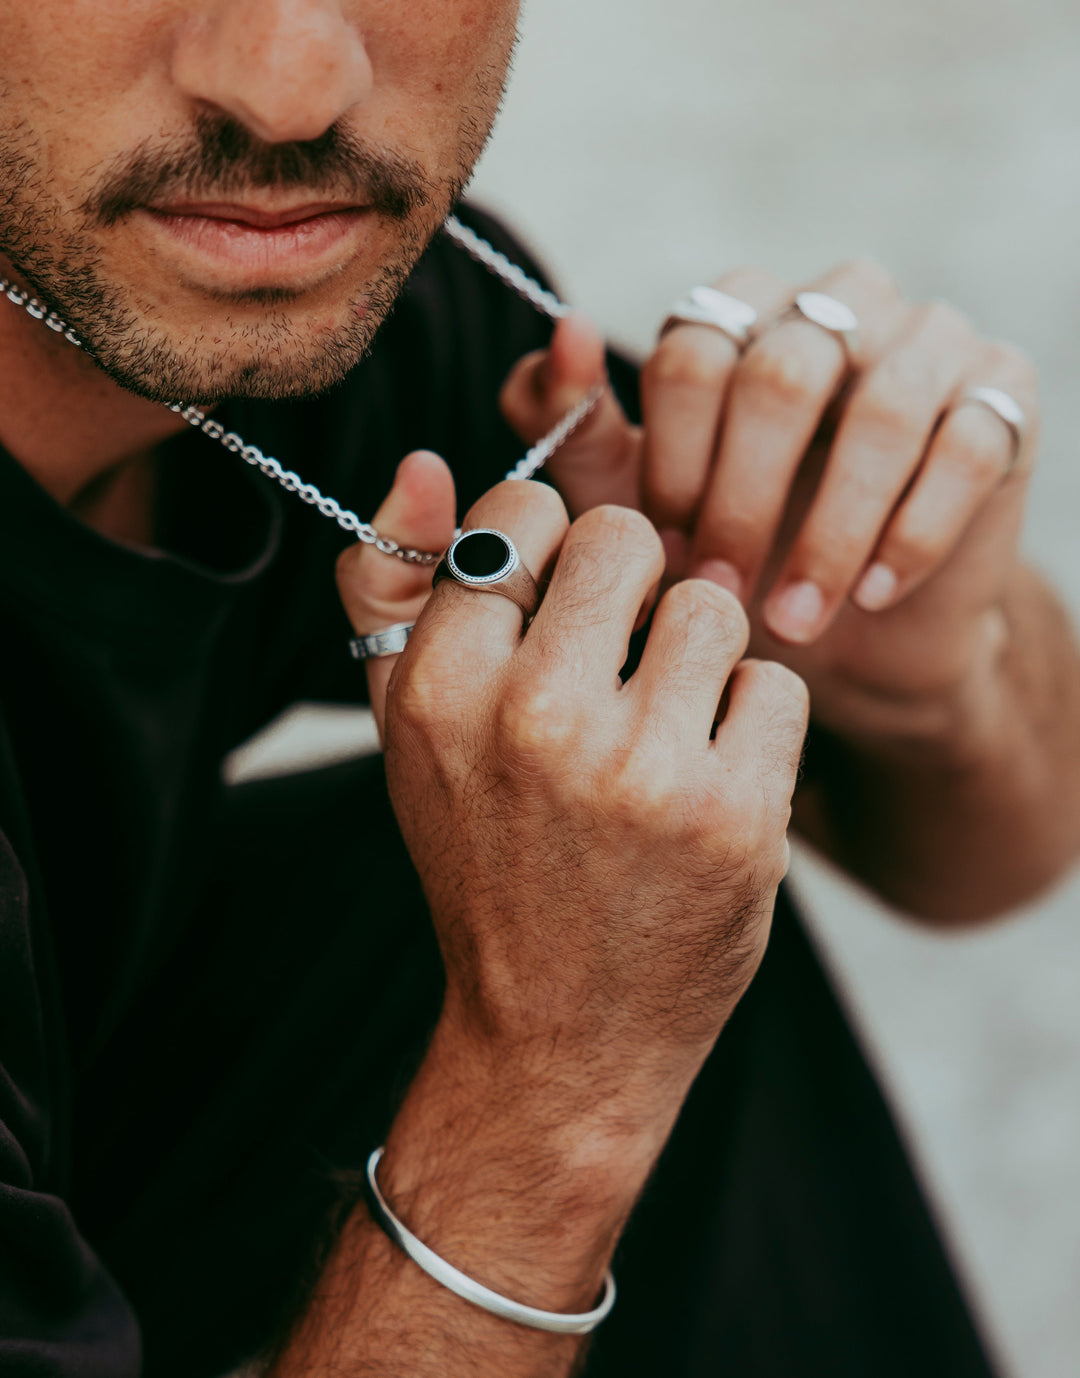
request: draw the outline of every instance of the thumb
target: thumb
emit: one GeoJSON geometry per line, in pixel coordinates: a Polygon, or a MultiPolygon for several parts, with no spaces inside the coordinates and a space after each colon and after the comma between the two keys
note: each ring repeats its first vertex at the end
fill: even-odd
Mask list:
{"type": "MultiPolygon", "coordinates": [[[[527,355],[514,366],[500,394],[500,405],[505,418],[527,444],[533,444],[548,432],[595,387],[606,383],[604,339],[588,317],[573,311],[558,321],[549,348],[527,355]]],[[[574,517],[602,502],[640,508],[639,477],[641,454],[640,430],[628,421],[611,387],[607,385],[598,404],[547,464],[547,471],[574,517]]]]}
{"type": "MultiPolygon", "coordinates": [[[[433,566],[408,563],[378,551],[374,546],[357,542],[340,555],[336,569],[339,593],[352,626],[358,635],[370,634],[398,623],[415,621],[431,593],[433,566]]],[[[443,551],[454,537],[456,501],[453,477],[447,464],[433,452],[417,451],[407,456],[398,467],[393,486],[371,521],[381,535],[391,536],[399,545],[425,551],[443,551]]],[[[379,733],[383,737],[387,687],[397,655],[365,661],[371,704],[379,733]]]]}

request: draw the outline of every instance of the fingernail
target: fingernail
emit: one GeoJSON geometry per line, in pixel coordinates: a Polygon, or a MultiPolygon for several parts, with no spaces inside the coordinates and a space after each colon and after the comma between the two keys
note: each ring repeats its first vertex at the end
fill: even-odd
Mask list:
{"type": "Polygon", "coordinates": [[[882,609],[892,601],[898,587],[898,580],[894,570],[882,563],[874,563],[868,568],[857,586],[853,596],[853,601],[864,610],[873,612],[882,609]]]}
{"type": "Polygon", "coordinates": [[[692,577],[699,578],[713,582],[733,593],[738,598],[742,598],[743,578],[734,565],[727,561],[719,559],[708,558],[698,562],[692,571],[692,577]]]}
{"type": "Polygon", "coordinates": [[[766,619],[772,630],[780,636],[794,642],[808,641],[813,635],[824,614],[824,599],[821,589],[813,582],[805,580],[790,584],[780,593],[771,597],[766,612],[766,619]]]}
{"type": "Polygon", "coordinates": [[[680,579],[684,575],[689,549],[689,539],[683,530],[668,527],[660,529],[659,534],[665,554],[666,573],[670,579],[680,579]]]}

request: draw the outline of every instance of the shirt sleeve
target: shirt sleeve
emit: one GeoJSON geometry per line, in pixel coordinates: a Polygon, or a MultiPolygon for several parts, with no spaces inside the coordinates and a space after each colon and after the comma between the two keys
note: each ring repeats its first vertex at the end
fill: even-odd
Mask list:
{"type": "Polygon", "coordinates": [[[56,1024],[45,1017],[50,995],[41,988],[51,960],[32,924],[26,878],[5,836],[0,832],[0,1373],[5,1378],[137,1378],[140,1366],[140,1342],[135,1316],[107,1271],[80,1234],[62,1194],[66,1147],[61,1101],[63,1070],[50,1047],[49,1026],[56,1033],[56,1024]]]}

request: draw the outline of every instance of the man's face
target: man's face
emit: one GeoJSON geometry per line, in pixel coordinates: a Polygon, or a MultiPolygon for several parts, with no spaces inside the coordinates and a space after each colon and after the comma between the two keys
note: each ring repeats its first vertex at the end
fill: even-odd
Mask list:
{"type": "Polygon", "coordinates": [[[121,384],[153,399],[211,402],[227,395],[285,396],[317,390],[340,378],[362,355],[409,270],[454,201],[480,152],[497,109],[513,43],[518,0],[33,0],[0,0],[0,256],[81,335],[100,364],[121,384]]]}

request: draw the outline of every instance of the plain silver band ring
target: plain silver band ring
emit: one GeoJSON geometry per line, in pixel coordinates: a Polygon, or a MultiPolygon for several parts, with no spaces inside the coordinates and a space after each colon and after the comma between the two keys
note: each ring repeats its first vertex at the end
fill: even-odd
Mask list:
{"type": "Polygon", "coordinates": [[[807,291],[797,294],[788,315],[798,315],[831,333],[843,346],[849,367],[854,369],[858,365],[860,350],[859,322],[853,310],[844,302],[820,292],[807,291]]]}
{"type": "Polygon", "coordinates": [[[1009,431],[1012,444],[1012,451],[1003,478],[1008,477],[1016,467],[1022,452],[1027,424],[1023,410],[1009,393],[991,386],[979,385],[965,389],[951,405],[949,411],[954,411],[965,405],[979,405],[989,410],[1005,424],[1009,431]]]}
{"type": "Polygon", "coordinates": [[[753,329],[758,321],[758,312],[750,305],[717,289],[706,286],[695,286],[672,305],[660,331],[661,338],[671,327],[682,323],[703,325],[719,330],[741,351],[751,342],[753,329]]]}
{"type": "Polygon", "coordinates": [[[398,654],[403,651],[415,624],[414,622],[395,624],[376,632],[351,639],[348,644],[351,655],[356,659],[361,660],[373,659],[398,654]]]}
{"type": "MultiPolygon", "coordinates": [[[[522,561],[511,539],[504,533],[492,528],[474,528],[461,533],[449,546],[433,575],[433,585],[448,580],[475,591],[498,594],[508,598],[518,606],[528,623],[540,606],[540,595],[535,580],[522,561]],[[475,537],[495,538],[505,547],[491,568],[479,569],[470,560],[461,565],[457,559],[462,546],[471,542],[475,545],[475,537]]],[[[496,547],[493,540],[486,548],[496,547]]]]}

